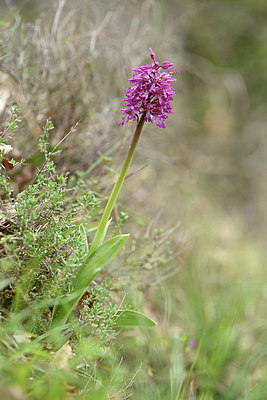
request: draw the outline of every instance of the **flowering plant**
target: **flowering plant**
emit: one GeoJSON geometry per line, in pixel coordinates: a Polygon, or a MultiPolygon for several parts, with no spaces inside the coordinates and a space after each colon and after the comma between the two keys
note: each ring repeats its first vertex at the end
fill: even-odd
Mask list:
{"type": "Polygon", "coordinates": [[[153,61],[151,65],[147,64],[133,69],[136,73],[132,78],[127,80],[131,83],[131,86],[125,91],[126,95],[123,99],[126,104],[121,110],[123,113],[123,119],[120,125],[122,125],[130,120],[138,120],[140,115],[144,114],[145,121],[150,122],[156,121],[156,124],[160,127],[165,128],[164,121],[172,111],[172,107],[169,101],[172,101],[175,94],[175,89],[173,89],[172,85],[176,80],[173,76],[176,72],[172,71],[174,64],[167,61],[165,61],[160,65],[155,59],[155,54],[150,48],[150,55],[153,61]],[[164,73],[160,71],[164,69],[164,73]]]}
{"type": "MultiPolygon", "coordinates": [[[[137,124],[130,147],[120,173],[112,191],[109,197],[100,221],[93,240],[89,248],[87,244],[86,234],[83,241],[86,243],[86,251],[87,255],[84,264],[80,266],[79,270],[73,280],[71,296],[67,296],[55,309],[51,327],[56,329],[53,331],[57,333],[57,328],[65,323],[73,309],[82,297],[86,289],[96,276],[115,256],[125,244],[129,235],[118,235],[104,242],[108,227],[111,221],[110,217],[132,159],[142,131],[145,121],[151,122],[155,121],[159,127],[165,128],[164,121],[172,111],[170,103],[176,91],[172,88],[172,83],[177,80],[171,76],[176,73],[173,70],[173,64],[165,60],[161,65],[155,61],[155,55],[150,48],[150,54],[153,61],[151,65],[147,64],[133,69],[136,73],[130,81],[132,86],[126,90],[126,96],[122,99],[127,103],[122,110],[124,115],[121,125],[130,120],[137,120],[137,124]],[[162,68],[166,72],[161,72],[162,68]]],[[[155,322],[143,314],[130,310],[125,309],[117,318],[115,326],[119,327],[124,326],[154,326],[155,322]]],[[[80,233],[84,232],[83,226],[80,233]]],[[[54,336],[52,340],[57,340],[54,336]]]]}

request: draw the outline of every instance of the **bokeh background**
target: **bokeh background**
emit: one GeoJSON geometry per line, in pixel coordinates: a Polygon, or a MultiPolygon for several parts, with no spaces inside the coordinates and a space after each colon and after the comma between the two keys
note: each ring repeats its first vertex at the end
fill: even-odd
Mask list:
{"type": "Polygon", "coordinates": [[[203,332],[208,332],[208,339],[203,345],[206,366],[196,380],[216,398],[238,399],[252,383],[262,380],[266,358],[266,254],[267,136],[266,132],[267,114],[267,5],[265,0],[143,0],[112,1],[99,0],[19,1],[1,0],[1,55],[8,54],[0,59],[0,102],[1,120],[5,119],[9,105],[17,102],[23,113],[22,127],[13,144],[17,157],[30,160],[15,182],[17,191],[26,186],[34,171],[34,154],[39,133],[47,118],[51,119],[56,127],[52,142],[57,143],[76,122],[80,121],[77,131],[64,143],[63,151],[56,161],[60,171],[87,171],[101,154],[116,155],[112,168],[119,168],[127,149],[127,143],[118,154],[115,148],[119,140],[128,141],[135,125],[119,127],[121,100],[133,67],[149,61],[149,46],[155,51],[158,61],[168,60],[174,63],[177,76],[174,115],[168,118],[165,129],[146,124],[131,170],[132,174],[127,180],[119,201],[131,210],[129,221],[138,236],[141,230],[153,236],[158,226],[163,229],[174,250],[171,266],[171,278],[163,274],[158,277],[158,284],[140,293],[128,283],[129,292],[159,324],[154,332],[138,334],[124,333],[120,339],[125,344],[124,357],[133,370],[137,370],[135,398],[163,398],[169,383],[169,369],[172,368],[176,377],[189,367],[194,349],[185,349],[181,336],[199,341],[203,332]],[[253,358],[249,365],[244,364],[249,354],[253,358]],[[138,370],[141,360],[144,366],[138,370]],[[147,379],[152,386],[147,388],[147,379]]]}

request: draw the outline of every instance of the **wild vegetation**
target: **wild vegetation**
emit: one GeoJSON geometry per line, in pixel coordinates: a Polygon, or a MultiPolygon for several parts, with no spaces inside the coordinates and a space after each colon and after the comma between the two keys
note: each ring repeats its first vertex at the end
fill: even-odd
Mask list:
{"type": "Polygon", "coordinates": [[[266,120],[264,83],[267,79],[266,30],[266,1],[221,1],[180,0],[123,2],[125,1],[51,1],[46,3],[30,1],[12,8],[8,1],[1,11],[0,40],[0,197],[0,399],[132,399],[265,400],[267,391],[266,257],[265,241],[266,229],[266,169],[264,165],[267,151],[265,130],[266,120]],[[156,62],[171,61],[178,73],[172,114],[165,123],[165,130],[147,121],[118,199],[114,198],[111,222],[105,208],[121,169],[138,120],[120,126],[123,106],[133,119],[131,90],[125,107],[122,100],[132,75],[131,68],[151,63],[149,47],[156,53],[156,62]]]}

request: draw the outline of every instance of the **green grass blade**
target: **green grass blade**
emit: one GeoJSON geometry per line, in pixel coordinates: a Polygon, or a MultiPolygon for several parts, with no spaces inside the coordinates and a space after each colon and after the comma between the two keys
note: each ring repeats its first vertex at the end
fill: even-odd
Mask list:
{"type": "Polygon", "coordinates": [[[79,230],[81,237],[82,245],[84,253],[88,254],[89,248],[87,238],[86,231],[83,225],[82,224],[79,226],[79,230]]]}
{"type": "Polygon", "coordinates": [[[114,326],[117,327],[127,327],[134,326],[147,327],[151,327],[156,325],[156,322],[151,319],[142,313],[136,311],[130,310],[124,310],[117,319],[114,326]]]}
{"type": "Polygon", "coordinates": [[[173,387],[173,376],[172,369],[170,369],[170,389],[171,397],[170,395],[171,400],[174,400],[173,387]]]}
{"type": "MultiPolygon", "coordinates": [[[[181,395],[181,397],[179,397],[179,393],[177,393],[176,400],[181,399],[181,400],[185,398],[186,394],[192,374],[197,361],[198,361],[198,357],[202,346],[203,337],[202,337],[198,345],[198,347],[192,363],[190,367],[189,371],[185,380],[181,395]]],[[[179,391],[180,393],[180,390],[179,391]]]]}

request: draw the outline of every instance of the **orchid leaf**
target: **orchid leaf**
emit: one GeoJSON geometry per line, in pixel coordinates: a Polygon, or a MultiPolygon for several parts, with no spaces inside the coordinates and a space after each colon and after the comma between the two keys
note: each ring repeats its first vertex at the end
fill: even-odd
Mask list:
{"type": "Polygon", "coordinates": [[[65,296],[55,308],[51,326],[53,328],[65,323],[71,312],[95,277],[101,272],[103,268],[111,262],[113,258],[117,255],[128,239],[129,235],[119,235],[110,239],[102,245],[97,248],[93,254],[88,255],[86,259],[79,269],[73,280],[72,289],[72,294],[65,296]]]}
{"type": "Polygon", "coordinates": [[[121,327],[139,326],[140,327],[151,327],[157,325],[155,321],[148,317],[145,314],[132,310],[125,309],[127,310],[123,310],[117,319],[114,326],[118,328],[121,327]]]}

